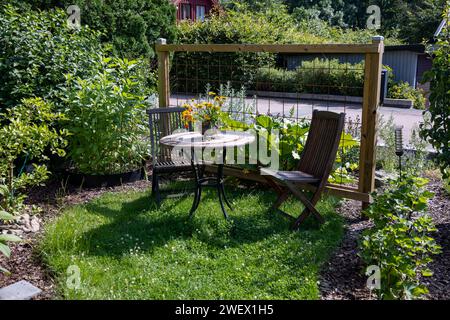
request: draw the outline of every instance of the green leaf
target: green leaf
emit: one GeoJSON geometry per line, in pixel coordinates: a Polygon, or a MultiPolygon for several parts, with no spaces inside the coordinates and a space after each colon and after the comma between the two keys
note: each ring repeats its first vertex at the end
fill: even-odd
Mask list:
{"type": "Polygon", "coordinates": [[[9,258],[11,253],[11,249],[5,244],[0,242],[0,253],[1,253],[8,258],[9,258]]]}
{"type": "Polygon", "coordinates": [[[4,268],[0,265],[0,272],[2,272],[8,275],[10,274],[10,271],[4,268]]]}
{"type": "Polygon", "coordinates": [[[0,211],[0,220],[4,220],[6,221],[13,220],[14,218],[14,216],[5,211],[0,211]]]}
{"type": "Polygon", "coordinates": [[[0,241],[5,242],[20,242],[22,239],[19,237],[15,235],[11,234],[1,234],[0,237],[0,241]]]}
{"type": "Polygon", "coordinates": [[[271,117],[265,115],[261,115],[256,118],[256,123],[266,129],[270,130],[273,126],[273,121],[271,117]]]}
{"type": "Polygon", "coordinates": [[[428,269],[424,269],[426,270],[422,270],[422,276],[426,277],[430,277],[433,276],[434,273],[430,270],[428,269]]]}

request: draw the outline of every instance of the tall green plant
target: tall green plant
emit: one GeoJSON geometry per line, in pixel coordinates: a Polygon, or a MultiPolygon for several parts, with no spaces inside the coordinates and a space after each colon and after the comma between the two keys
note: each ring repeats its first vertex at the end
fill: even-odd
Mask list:
{"type": "MultiPolygon", "coordinates": [[[[10,257],[11,251],[10,247],[8,245],[9,242],[18,242],[22,240],[18,237],[14,235],[10,234],[0,234],[0,254],[1,254],[8,258],[10,257]]],[[[10,214],[5,211],[0,210],[0,224],[2,220],[5,221],[9,221],[14,219],[14,216],[10,214]]],[[[9,271],[0,265],[0,272],[7,273],[9,273],[9,271]]]]}
{"type": "Polygon", "coordinates": [[[111,44],[115,55],[124,58],[128,58],[135,59],[140,57],[153,58],[155,55],[153,48],[156,39],[161,37],[166,38],[171,42],[175,41],[176,31],[176,9],[171,1],[165,0],[116,0],[112,1],[98,0],[21,0],[30,4],[37,9],[51,9],[57,7],[65,9],[71,5],[75,4],[79,6],[81,10],[81,24],[102,32],[102,40],[111,44]]]}
{"type": "Polygon", "coordinates": [[[4,113],[0,113],[0,121],[3,125],[0,129],[0,210],[4,210],[10,213],[16,213],[25,197],[22,192],[28,187],[40,184],[47,179],[49,172],[43,161],[48,160],[48,154],[52,153],[62,156],[66,155],[64,149],[67,143],[65,139],[68,134],[67,130],[54,130],[56,123],[64,118],[63,114],[53,112],[50,104],[39,98],[24,99],[21,105],[11,109],[4,113]],[[33,170],[29,172],[24,172],[25,161],[21,168],[16,168],[16,163],[20,158],[33,163],[33,170]]]}
{"type": "Polygon", "coordinates": [[[401,81],[397,83],[394,83],[390,86],[388,94],[388,98],[399,99],[407,99],[413,101],[413,106],[415,109],[424,110],[426,106],[426,100],[423,89],[418,88],[416,89],[412,87],[406,82],[401,81]]]}
{"type": "Polygon", "coordinates": [[[57,101],[56,96],[65,81],[64,75],[69,72],[80,77],[84,77],[94,74],[98,67],[99,55],[102,51],[99,39],[100,34],[86,27],[76,30],[69,28],[67,22],[67,14],[64,10],[34,11],[8,5],[0,4],[0,108],[15,106],[24,98],[41,97],[47,100],[57,101]]]}
{"type": "Polygon", "coordinates": [[[436,230],[430,216],[426,215],[427,201],[433,194],[425,190],[426,180],[412,176],[405,175],[391,183],[390,188],[384,192],[374,196],[374,202],[365,213],[369,219],[373,222],[374,226],[364,232],[360,244],[360,255],[368,266],[374,265],[379,266],[381,274],[380,287],[376,292],[381,299],[409,299],[420,298],[429,291],[421,281],[421,276],[432,276],[432,272],[427,267],[432,260],[432,256],[440,252],[440,248],[430,235],[436,230]]]}
{"type": "Polygon", "coordinates": [[[147,132],[146,119],[146,107],[144,103],[144,88],[142,84],[138,61],[130,61],[126,59],[110,58],[104,58],[102,62],[104,70],[93,77],[85,79],[76,78],[71,75],[67,76],[67,87],[64,91],[64,98],[66,120],[61,124],[73,134],[69,138],[69,155],[78,171],[85,174],[112,174],[125,172],[139,168],[147,152],[147,146],[145,136],[147,132]]]}
{"type": "Polygon", "coordinates": [[[445,179],[450,177],[450,57],[450,29],[448,20],[450,16],[450,6],[448,3],[446,11],[444,16],[447,22],[435,46],[436,49],[429,53],[434,56],[432,69],[424,75],[424,82],[431,82],[431,93],[429,97],[430,104],[429,109],[425,112],[431,119],[421,126],[421,136],[431,144],[438,153],[436,158],[445,179]]]}

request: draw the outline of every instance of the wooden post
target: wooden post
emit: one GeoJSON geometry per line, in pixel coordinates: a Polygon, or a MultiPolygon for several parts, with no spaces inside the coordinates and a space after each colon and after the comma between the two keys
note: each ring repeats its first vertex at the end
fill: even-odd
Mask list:
{"type": "MultiPolygon", "coordinates": [[[[377,36],[373,38],[373,44],[379,44],[380,48],[379,53],[366,53],[365,58],[365,70],[364,93],[362,116],[361,143],[360,156],[360,166],[359,189],[360,193],[372,193],[375,189],[376,146],[377,142],[377,121],[378,115],[377,113],[380,101],[381,82],[382,60],[384,49],[383,36],[377,36]]],[[[368,203],[364,203],[363,208],[367,207],[368,203]]]]}
{"type": "MultiPolygon", "coordinates": [[[[157,46],[156,50],[158,61],[158,88],[159,108],[166,108],[170,106],[170,64],[169,59],[170,51],[159,51],[157,46]]],[[[168,132],[169,128],[167,121],[169,119],[161,119],[161,129],[164,137],[165,136],[171,133],[168,132]]],[[[157,41],[157,45],[162,45],[166,45],[167,43],[166,39],[160,37],[157,41]]]]}

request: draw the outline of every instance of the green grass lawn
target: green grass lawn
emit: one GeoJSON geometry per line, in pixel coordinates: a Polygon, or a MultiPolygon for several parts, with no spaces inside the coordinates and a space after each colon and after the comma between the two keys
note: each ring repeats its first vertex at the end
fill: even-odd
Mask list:
{"type": "MultiPolygon", "coordinates": [[[[319,227],[311,217],[298,233],[289,229],[290,223],[281,215],[267,212],[275,197],[274,192],[229,188],[228,193],[234,204],[235,210],[228,213],[233,221],[227,223],[223,218],[214,190],[206,190],[194,220],[187,219],[193,197],[167,199],[158,210],[149,196],[149,191],[107,194],[87,204],[67,208],[57,220],[48,226],[39,248],[40,254],[56,278],[58,293],[61,298],[73,299],[319,299],[318,277],[319,269],[339,243],[343,234],[343,220],[334,212],[338,200],[328,197],[319,204],[319,209],[324,215],[327,222],[319,227]],[[81,285],[78,290],[70,289],[66,284],[71,274],[66,268],[75,264],[81,271],[81,285]]],[[[295,200],[284,205],[284,210],[297,213],[302,209],[295,200]]]]}

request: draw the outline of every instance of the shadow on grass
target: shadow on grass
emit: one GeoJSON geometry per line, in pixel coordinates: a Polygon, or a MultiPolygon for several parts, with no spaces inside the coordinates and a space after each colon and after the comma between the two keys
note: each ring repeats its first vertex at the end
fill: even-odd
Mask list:
{"type": "MultiPolygon", "coordinates": [[[[165,245],[173,240],[188,240],[194,238],[202,242],[205,246],[218,248],[229,247],[237,247],[249,243],[254,243],[265,239],[275,234],[292,232],[290,228],[291,221],[280,215],[269,210],[263,211],[253,214],[246,212],[245,203],[246,194],[232,189],[227,191],[231,200],[235,199],[235,211],[229,211],[230,221],[225,220],[221,212],[215,190],[207,190],[203,196],[199,209],[193,219],[189,219],[188,214],[191,204],[190,197],[178,198],[166,200],[159,209],[151,196],[147,194],[133,200],[122,202],[120,209],[112,209],[108,204],[101,201],[95,201],[87,204],[83,207],[91,214],[104,216],[110,221],[84,233],[82,238],[88,255],[119,257],[130,252],[138,245],[140,249],[149,252],[165,245]]],[[[258,203],[264,208],[270,208],[276,197],[268,192],[258,192],[258,203]]],[[[317,229],[319,225],[312,219],[308,219],[301,230],[317,229]]]]}

